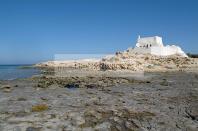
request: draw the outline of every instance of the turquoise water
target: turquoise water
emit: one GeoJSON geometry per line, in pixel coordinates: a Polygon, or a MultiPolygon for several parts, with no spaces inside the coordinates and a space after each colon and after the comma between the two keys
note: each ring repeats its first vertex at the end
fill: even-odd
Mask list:
{"type": "Polygon", "coordinates": [[[21,78],[27,78],[32,76],[35,75],[39,74],[41,72],[37,69],[33,68],[21,68],[25,66],[31,66],[29,65],[0,65],[0,80],[11,80],[21,78]]]}

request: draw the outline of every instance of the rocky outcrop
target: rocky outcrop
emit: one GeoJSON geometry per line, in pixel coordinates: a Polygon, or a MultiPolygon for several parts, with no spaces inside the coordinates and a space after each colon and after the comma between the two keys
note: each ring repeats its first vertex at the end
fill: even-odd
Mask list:
{"type": "Polygon", "coordinates": [[[177,131],[183,130],[192,131],[197,131],[198,127],[198,103],[197,105],[198,97],[198,81],[197,83],[198,77],[197,73],[173,72],[166,73],[145,73],[145,80],[135,80],[139,78],[122,78],[118,75],[113,78],[109,77],[90,77],[80,78],[76,77],[62,78],[58,78],[51,76],[26,79],[22,80],[2,81],[1,85],[5,87],[12,87],[14,90],[8,93],[1,89],[0,90],[0,131],[7,131],[11,130],[16,131],[67,131],[74,130],[91,131],[95,130],[108,131],[148,131],[172,130],[177,131]],[[16,87],[13,85],[19,85],[16,87]]]}
{"type": "Polygon", "coordinates": [[[193,67],[198,67],[198,59],[194,58],[183,57],[179,55],[163,56],[157,56],[149,54],[142,54],[134,53],[129,49],[123,52],[116,52],[115,55],[108,57],[108,56],[99,60],[92,60],[86,61],[82,60],[76,61],[51,61],[38,64],[35,66],[46,68],[46,67],[61,68],[70,68],[81,69],[102,70],[121,70],[142,71],[153,71],[174,70],[180,70],[187,69],[193,67]]]}

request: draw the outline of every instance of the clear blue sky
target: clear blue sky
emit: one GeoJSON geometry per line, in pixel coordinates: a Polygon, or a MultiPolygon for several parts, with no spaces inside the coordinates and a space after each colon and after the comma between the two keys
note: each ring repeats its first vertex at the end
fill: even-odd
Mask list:
{"type": "Polygon", "coordinates": [[[182,47],[187,52],[198,53],[198,0],[0,0],[0,64],[33,63],[53,59],[54,54],[67,53],[111,53],[123,50],[130,46],[134,46],[138,35],[145,36],[149,36],[158,35],[163,37],[164,43],[175,43],[182,47]]]}

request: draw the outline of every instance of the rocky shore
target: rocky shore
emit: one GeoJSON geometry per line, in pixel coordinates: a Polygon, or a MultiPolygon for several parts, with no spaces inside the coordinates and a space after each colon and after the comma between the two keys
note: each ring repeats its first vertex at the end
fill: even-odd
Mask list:
{"type": "Polygon", "coordinates": [[[178,131],[182,130],[195,131],[198,129],[198,102],[198,74],[190,72],[173,72],[161,73],[157,73],[147,73],[141,74],[141,77],[136,76],[129,76],[124,77],[117,76],[111,77],[109,72],[107,76],[95,77],[56,77],[50,73],[44,75],[32,77],[32,78],[0,82],[0,130],[3,131],[13,130],[20,131],[73,131],[90,131],[94,130],[99,131],[107,131],[105,130],[117,131],[130,130],[139,131],[146,130],[144,131],[173,130],[178,131]]]}
{"type": "Polygon", "coordinates": [[[40,63],[34,66],[44,68],[67,68],[82,69],[101,70],[105,71],[108,70],[122,70],[139,71],[154,72],[159,71],[157,72],[170,71],[174,71],[193,70],[197,70],[198,68],[198,58],[194,58],[184,57],[178,55],[164,56],[157,56],[149,54],[135,54],[130,51],[130,49],[127,50],[123,52],[117,52],[115,55],[106,57],[98,60],[92,59],[94,60],[83,60],[63,61],[52,61],[40,63]]]}
{"type": "Polygon", "coordinates": [[[6,81],[0,81],[0,131],[157,131],[161,130],[170,131],[198,131],[198,84],[197,59],[188,58],[179,56],[159,57],[150,55],[132,54],[128,51],[124,52],[118,52],[113,56],[104,58],[98,61],[54,61],[37,64],[36,66],[42,70],[42,74],[31,78],[6,81]]]}

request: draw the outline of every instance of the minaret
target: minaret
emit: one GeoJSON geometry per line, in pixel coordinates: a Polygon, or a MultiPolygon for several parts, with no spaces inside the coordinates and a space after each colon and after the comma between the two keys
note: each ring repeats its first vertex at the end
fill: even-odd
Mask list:
{"type": "Polygon", "coordinates": [[[137,44],[136,42],[136,47],[139,47],[139,43],[140,35],[138,35],[137,44]]]}
{"type": "Polygon", "coordinates": [[[140,35],[138,35],[138,41],[140,39],[140,35]]]}

